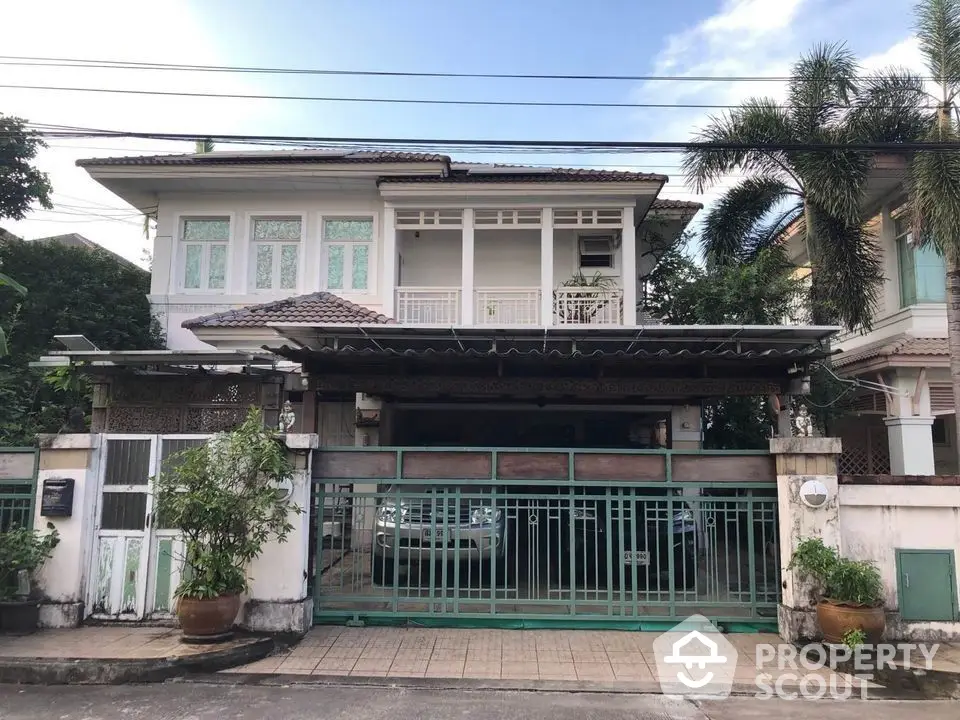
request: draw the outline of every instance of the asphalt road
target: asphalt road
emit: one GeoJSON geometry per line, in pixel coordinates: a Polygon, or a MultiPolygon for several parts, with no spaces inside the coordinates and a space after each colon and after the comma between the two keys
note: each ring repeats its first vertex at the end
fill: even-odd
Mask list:
{"type": "Polygon", "coordinates": [[[281,687],[214,685],[175,683],[162,685],[42,687],[0,686],[0,719],[5,720],[234,720],[408,720],[513,720],[621,720],[744,720],[775,717],[779,720],[861,720],[865,715],[876,720],[922,717],[926,720],[955,720],[960,714],[960,704],[947,702],[897,703],[879,701],[822,703],[777,701],[736,698],[700,705],[653,695],[446,690],[307,685],[281,687]]]}

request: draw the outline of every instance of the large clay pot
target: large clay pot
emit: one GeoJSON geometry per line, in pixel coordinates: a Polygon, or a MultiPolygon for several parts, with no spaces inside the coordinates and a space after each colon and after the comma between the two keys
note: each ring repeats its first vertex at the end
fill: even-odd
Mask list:
{"type": "Polygon", "coordinates": [[[220,642],[232,638],[232,628],[241,604],[239,595],[228,595],[210,599],[179,597],[177,604],[177,615],[185,642],[220,642]]]}
{"type": "Polygon", "coordinates": [[[883,607],[856,606],[839,603],[824,598],[817,604],[817,616],[819,625],[824,637],[824,641],[838,644],[842,643],[844,634],[850,630],[862,629],[866,636],[866,644],[876,644],[880,642],[885,628],[885,615],[883,607]]]}
{"type": "Polygon", "coordinates": [[[0,602],[0,632],[15,634],[25,634],[34,632],[38,627],[40,602],[36,600],[29,601],[10,601],[0,602]]]}

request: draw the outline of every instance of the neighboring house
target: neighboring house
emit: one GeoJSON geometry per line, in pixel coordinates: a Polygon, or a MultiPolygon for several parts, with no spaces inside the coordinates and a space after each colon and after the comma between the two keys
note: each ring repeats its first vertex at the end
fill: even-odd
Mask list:
{"type": "Polygon", "coordinates": [[[147,275],[149,271],[142,267],[77,233],[71,233],[26,240],[0,228],[0,242],[19,241],[49,245],[58,244],[70,247],[77,247],[93,251],[97,250],[106,253],[114,258],[119,263],[127,268],[135,270],[147,275]]]}
{"type": "MultiPolygon", "coordinates": [[[[839,335],[834,342],[841,352],[833,357],[832,367],[839,376],[877,384],[853,392],[854,414],[839,419],[830,432],[842,438],[844,451],[840,463],[841,473],[912,475],[958,474],[954,406],[949,374],[944,261],[933,247],[917,248],[902,209],[906,200],[904,164],[897,157],[880,159],[868,185],[866,203],[882,264],[884,277],[870,332],[853,331],[839,335]]],[[[799,266],[805,264],[807,259],[801,243],[792,242],[792,257],[799,266]]]]}

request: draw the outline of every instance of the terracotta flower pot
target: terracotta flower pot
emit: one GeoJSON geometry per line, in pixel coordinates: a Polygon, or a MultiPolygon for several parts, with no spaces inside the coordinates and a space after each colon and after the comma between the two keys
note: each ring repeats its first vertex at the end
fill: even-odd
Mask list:
{"type": "Polygon", "coordinates": [[[817,605],[817,619],[825,641],[831,643],[842,644],[844,634],[850,630],[860,629],[866,634],[866,644],[877,644],[881,640],[885,627],[885,615],[883,607],[857,606],[840,603],[823,598],[817,605]]]}
{"type": "Polygon", "coordinates": [[[231,638],[233,625],[241,605],[240,595],[228,595],[210,599],[180,597],[177,603],[177,615],[185,642],[220,642],[231,638]]]}

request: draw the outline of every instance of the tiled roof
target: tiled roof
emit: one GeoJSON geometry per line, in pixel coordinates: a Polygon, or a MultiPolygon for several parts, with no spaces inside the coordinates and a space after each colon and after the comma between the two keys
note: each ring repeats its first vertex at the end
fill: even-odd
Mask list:
{"type": "Polygon", "coordinates": [[[665,199],[656,199],[652,204],[652,209],[693,209],[698,210],[703,208],[703,204],[698,202],[679,200],[669,199],[663,198],[665,199]]]}
{"type": "Polygon", "coordinates": [[[842,367],[877,358],[886,358],[896,356],[949,356],[948,338],[920,338],[907,334],[902,334],[893,338],[889,338],[846,352],[841,353],[834,357],[833,363],[834,367],[842,367]]]}
{"type": "Polygon", "coordinates": [[[102,166],[199,166],[220,164],[233,165],[264,164],[312,164],[438,162],[449,162],[450,158],[445,155],[430,153],[414,153],[387,151],[349,151],[286,150],[265,152],[215,152],[195,154],[177,154],[79,159],[76,163],[79,167],[102,166]]]}
{"type": "Polygon", "coordinates": [[[256,328],[278,323],[301,323],[357,325],[363,323],[387,324],[394,321],[383,315],[327,292],[318,292],[312,294],[294,297],[272,302],[209,315],[187,320],[182,323],[183,328],[256,328]]]}
{"type": "Polygon", "coordinates": [[[528,171],[483,172],[456,170],[445,177],[427,176],[396,176],[384,177],[379,180],[380,184],[389,183],[510,183],[528,182],[532,183],[545,182],[620,182],[651,181],[666,182],[668,177],[660,174],[594,169],[572,168],[552,168],[536,169],[532,168],[528,171]]]}

